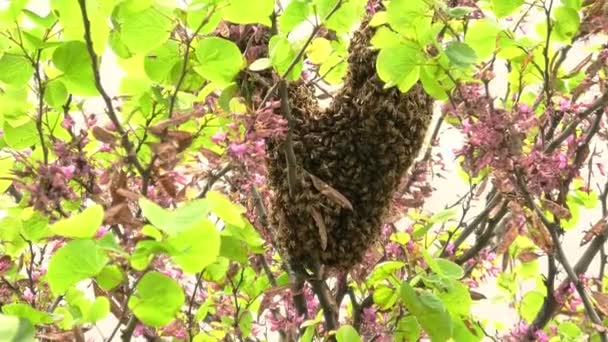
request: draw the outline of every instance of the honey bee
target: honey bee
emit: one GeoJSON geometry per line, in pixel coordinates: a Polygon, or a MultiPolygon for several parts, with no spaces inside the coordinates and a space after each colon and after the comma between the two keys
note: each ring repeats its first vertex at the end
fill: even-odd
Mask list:
{"type": "Polygon", "coordinates": [[[377,51],[368,48],[375,29],[368,26],[368,17],[354,34],[349,47],[348,68],[343,87],[335,96],[333,102],[325,109],[320,108],[310,87],[300,80],[289,84],[289,98],[296,121],[292,130],[299,177],[295,194],[289,194],[285,155],[282,151],[282,142],[270,139],[267,144],[268,158],[269,186],[274,192],[269,219],[278,249],[288,264],[309,267],[313,257],[318,255],[326,271],[347,271],[360,262],[367,249],[374,244],[379,235],[383,221],[388,213],[392,197],[405,173],[419,152],[432,117],[433,101],[418,84],[403,94],[396,88],[386,89],[374,70],[377,51]]]}

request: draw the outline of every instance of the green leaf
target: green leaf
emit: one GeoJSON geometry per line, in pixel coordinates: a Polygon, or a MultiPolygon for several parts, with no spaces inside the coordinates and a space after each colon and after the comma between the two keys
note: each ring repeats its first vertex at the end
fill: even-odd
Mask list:
{"type": "Polygon", "coordinates": [[[466,319],[454,319],[454,331],[452,337],[454,341],[479,342],[484,339],[484,334],[483,330],[479,327],[479,323],[474,322],[465,318],[466,319]],[[465,324],[465,320],[467,321],[465,324]]]}
{"type": "Polygon", "coordinates": [[[154,327],[161,327],[171,322],[184,304],[185,298],[182,288],[176,281],[158,272],[153,271],[145,274],[136,286],[134,294],[129,299],[128,306],[133,312],[137,318],[147,325],[154,327]]]}
{"type": "Polygon", "coordinates": [[[57,315],[59,317],[59,321],[55,323],[58,327],[64,330],[70,330],[74,326],[75,320],[72,314],[69,309],[70,308],[64,307],[57,307],[53,312],[53,314],[57,315]]]}
{"type": "Polygon", "coordinates": [[[420,50],[415,43],[408,42],[404,42],[400,44],[382,49],[378,55],[376,62],[376,69],[381,80],[389,84],[396,84],[401,92],[406,92],[418,81],[420,68],[420,50]]]}
{"type": "Polygon", "coordinates": [[[261,58],[256,60],[249,65],[249,69],[253,71],[260,71],[265,70],[272,67],[272,65],[269,58],[261,58]]]}
{"type": "Polygon", "coordinates": [[[402,34],[407,36],[417,31],[422,31],[431,24],[430,2],[425,0],[392,0],[387,7],[387,12],[388,22],[393,29],[402,34]]]}
{"type": "Polygon", "coordinates": [[[56,22],[57,18],[53,13],[49,13],[46,17],[42,17],[36,13],[31,11],[27,9],[24,9],[23,12],[33,23],[40,27],[48,29],[49,28],[56,22]]]}
{"type": "MultiPolygon", "coordinates": [[[[115,0],[108,0],[106,1],[86,1],[86,7],[90,24],[91,38],[95,52],[100,56],[102,55],[106,46],[109,31],[108,18],[115,4],[115,0]]],[[[62,40],[66,41],[75,40],[82,40],[84,35],[84,27],[80,7],[71,0],[52,0],[50,3],[52,12],[56,15],[62,28],[61,35],[62,40]]]]}
{"type": "Polygon", "coordinates": [[[141,208],[145,217],[156,227],[170,235],[174,235],[188,229],[197,224],[201,221],[206,219],[208,211],[207,200],[194,200],[189,202],[173,211],[169,211],[161,207],[147,199],[142,197],[139,201],[140,208],[141,208]]]}
{"type": "Polygon", "coordinates": [[[53,294],[59,295],[82,280],[92,277],[100,273],[109,260],[104,251],[97,246],[93,240],[75,240],[67,243],[62,247],[51,257],[46,277],[53,294]]]}
{"type": "Polygon", "coordinates": [[[451,279],[461,279],[464,275],[464,271],[462,267],[455,263],[449,260],[445,259],[437,258],[436,262],[439,267],[441,271],[441,275],[451,279]]]}
{"type": "Polygon", "coordinates": [[[355,329],[350,325],[343,325],[337,330],[336,335],[336,340],[339,342],[361,342],[361,338],[355,329]]]}
{"type": "Polygon", "coordinates": [[[73,238],[93,238],[102,224],[104,215],[104,211],[102,205],[96,204],[87,208],[80,213],[71,216],[65,219],[60,220],[50,226],[51,231],[56,234],[61,236],[73,238]]]}
{"type": "Polygon", "coordinates": [[[98,284],[102,289],[106,290],[110,290],[114,288],[119,285],[123,281],[124,277],[123,273],[120,268],[116,265],[110,265],[104,267],[101,271],[95,278],[98,284]]]}
{"type": "Polygon", "coordinates": [[[11,0],[4,4],[0,9],[0,24],[5,24],[9,25],[14,23],[19,16],[29,0],[11,0]]]}
{"type": "MultiPolygon", "coordinates": [[[[283,76],[293,61],[298,56],[292,45],[286,37],[275,35],[269,40],[269,56],[272,64],[280,75],[283,76]]],[[[296,66],[292,68],[292,70],[287,78],[293,80],[299,78],[302,68],[302,61],[300,60],[296,66]]]]}
{"type": "Polygon", "coordinates": [[[261,24],[267,26],[271,25],[270,17],[274,8],[274,0],[259,0],[255,1],[247,0],[231,0],[229,5],[223,10],[224,19],[231,22],[239,24],[261,24]]]}
{"type": "Polygon", "coordinates": [[[381,49],[398,45],[401,43],[401,37],[395,32],[386,27],[379,27],[376,31],[370,42],[372,46],[376,48],[381,49]]]}
{"type": "Polygon", "coordinates": [[[0,58],[0,81],[9,84],[18,86],[27,84],[34,72],[32,64],[23,56],[6,53],[0,58]]]}
{"type": "Polygon", "coordinates": [[[392,275],[398,270],[405,266],[405,263],[400,261],[386,261],[376,265],[373,270],[370,274],[367,279],[367,283],[371,285],[377,282],[382,281],[386,279],[392,275]]]}
{"type": "Polygon", "coordinates": [[[0,92],[0,119],[4,118],[4,122],[9,121],[14,126],[19,126],[31,120],[29,115],[34,109],[32,104],[28,100],[30,93],[30,88],[25,86],[15,87],[7,86],[3,88],[4,92],[0,92]]]}
{"type": "Polygon", "coordinates": [[[80,41],[69,41],[63,43],[55,49],[52,57],[53,63],[57,68],[64,73],[63,81],[70,92],[76,95],[89,96],[97,96],[98,94],[95,84],[92,68],[92,63],[85,43],[80,41]]]}
{"type": "Polygon", "coordinates": [[[45,324],[49,324],[54,322],[54,320],[49,313],[42,311],[38,310],[27,304],[21,303],[10,303],[2,306],[2,312],[7,315],[21,318],[26,319],[33,325],[45,324]]]}
{"type": "Polygon", "coordinates": [[[330,55],[332,51],[332,47],[331,46],[330,41],[324,38],[317,38],[312,41],[307,50],[307,54],[310,61],[315,64],[321,64],[327,60],[330,55]]]}
{"type": "Polygon", "coordinates": [[[4,139],[8,146],[16,150],[21,150],[35,145],[39,142],[39,138],[34,120],[30,120],[25,123],[18,126],[14,126],[6,120],[3,126],[4,135],[4,139]]]}
{"type": "Polygon", "coordinates": [[[422,327],[429,336],[433,342],[442,342],[447,340],[452,336],[453,326],[451,317],[439,298],[428,292],[424,292],[419,296],[409,284],[406,280],[401,285],[401,297],[408,311],[414,315],[422,327]]]}
{"type": "Polygon", "coordinates": [[[13,317],[0,314],[0,335],[3,341],[10,342],[26,342],[35,341],[35,331],[33,325],[29,321],[17,317],[13,317]]]}
{"type": "Polygon", "coordinates": [[[44,95],[44,101],[52,107],[55,108],[59,108],[66,103],[68,97],[68,93],[67,89],[65,85],[62,81],[58,79],[50,80],[46,85],[44,95]]]}
{"type": "Polygon", "coordinates": [[[507,16],[516,11],[524,2],[524,0],[491,0],[492,5],[494,14],[499,18],[507,16]]]}
{"type": "Polygon", "coordinates": [[[114,30],[110,32],[108,42],[111,48],[115,55],[123,59],[127,59],[132,57],[133,55],[126,44],[123,41],[121,35],[119,31],[114,30]]]}
{"type": "Polygon", "coordinates": [[[238,325],[241,332],[243,336],[250,336],[253,326],[253,316],[250,310],[247,310],[246,312],[242,314],[239,318],[238,325]]]}
{"type": "Polygon", "coordinates": [[[552,12],[555,18],[554,29],[556,36],[560,41],[564,41],[569,42],[574,36],[578,32],[580,24],[580,17],[577,10],[569,7],[558,7],[552,12]]]}
{"type": "Polygon", "coordinates": [[[231,260],[236,261],[242,263],[246,263],[248,259],[248,254],[247,245],[242,241],[238,239],[234,238],[230,236],[221,235],[220,255],[231,260]]]}
{"type": "Polygon", "coordinates": [[[141,232],[141,233],[158,241],[162,240],[162,234],[158,229],[151,225],[147,224],[142,227],[141,232]]]}
{"type": "Polygon", "coordinates": [[[149,240],[145,240],[138,242],[135,249],[130,258],[130,262],[132,267],[137,270],[142,271],[147,267],[155,254],[160,253],[167,252],[167,249],[164,244],[157,241],[149,240]]]}
{"type": "Polygon", "coordinates": [[[110,303],[107,297],[103,296],[95,297],[95,300],[88,310],[84,315],[83,318],[85,322],[94,323],[99,321],[105,318],[109,314],[110,310],[110,303]]]}
{"type": "Polygon", "coordinates": [[[333,52],[329,57],[320,67],[319,72],[320,75],[324,75],[323,80],[328,83],[334,85],[341,83],[343,78],[346,73],[348,65],[344,57],[342,57],[339,53],[333,52]]]}
{"type": "Polygon", "coordinates": [[[376,27],[388,23],[388,15],[386,11],[380,11],[375,13],[374,14],[369,22],[369,26],[374,27],[376,27]]]}
{"type": "Polygon", "coordinates": [[[561,0],[562,4],[566,7],[568,7],[578,11],[579,10],[582,8],[583,4],[583,0],[561,0]]]}
{"type": "Polygon", "coordinates": [[[172,258],[186,273],[196,273],[201,271],[208,265],[214,262],[219,254],[220,250],[220,238],[218,229],[208,219],[204,218],[197,223],[197,224],[186,230],[172,236],[166,241],[170,249],[172,258]]]}
{"type": "Polygon", "coordinates": [[[397,328],[395,332],[395,336],[397,341],[418,341],[420,335],[421,329],[419,323],[413,315],[409,315],[403,318],[398,322],[397,328]]]}
{"type": "Polygon", "coordinates": [[[352,29],[354,25],[361,17],[365,13],[365,8],[360,1],[351,0],[347,2],[343,2],[337,10],[333,14],[324,24],[328,29],[336,31],[338,33],[348,33],[352,29]]]}
{"type": "Polygon", "coordinates": [[[245,227],[245,221],[242,215],[247,211],[244,207],[235,204],[227,197],[223,194],[219,192],[215,191],[209,191],[205,198],[208,202],[209,208],[211,212],[212,212],[228,224],[233,225],[239,227],[245,227]]]}
{"type": "Polygon", "coordinates": [[[422,66],[420,74],[420,81],[425,91],[430,95],[436,99],[442,101],[448,99],[448,96],[446,91],[437,80],[441,77],[437,75],[439,68],[432,66],[422,66]]]}
{"type": "Polygon", "coordinates": [[[298,25],[308,18],[310,14],[310,5],[307,3],[299,1],[291,1],[283,13],[279,16],[278,21],[279,28],[280,32],[286,34],[294,29],[298,25]]]}
{"type": "Polygon", "coordinates": [[[373,296],[374,303],[378,305],[381,310],[386,310],[394,306],[398,298],[398,292],[395,290],[385,285],[380,284],[379,286],[374,289],[373,296]]]}
{"type": "Polygon", "coordinates": [[[51,235],[48,228],[48,223],[49,219],[43,213],[32,210],[25,209],[21,216],[23,227],[21,234],[28,240],[34,243],[38,242],[42,239],[47,237],[51,235]]]}
{"type": "Polygon", "coordinates": [[[567,339],[570,339],[575,340],[580,337],[581,337],[582,332],[580,328],[575,324],[571,322],[567,321],[563,321],[565,322],[560,322],[558,326],[558,331],[559,335],[567,339]]]}
{"type": "Polygon", "coordinates": [[[217,37],[209,37],[201,40],[196,50],[196,55],[201,65],[197,69],[202,76],[211,81],[223,85],[227,85],[231,83],[233,79],[243,67],[244,60],[238,47],[235,43],[225,39],[217,37]]]}
{"type": "Polygon", "coordinates": [[[146,75],[152,80],[161,83],[171,84],[172,82],[171,72],[174,66],[183,60],[180,58],[179,43],[171,40],[166,42],[162,45],[149,52],[146,56],[143,64],[146,75]]]}
{"type": "Polygon", "coordinates": [[[447,9],[446,12],[450,17],[456,18],[460,18],[465,16],[475,11],[475,8],[463,6],[458,6],[456,7],[452,7],[447,9]]]}
{"type": "Polygon", "coordinates": [[[501,29],[496,23],[486,19],[477,20],[472,23],[468,29],[465,39],[465,43],[474,50],[477,56],[480,60],[484,60],[491,56],[497,47],[497,37],[501,29]]]}
{"type": "Polygon", "coordinates": [[[467,67],[475,63],[477,59],[477,55],[473,49],[465,43],[463,43],[456,41],[452,41],[446,46],[445,52],[449,59],[452,64],[459,67],[467,67]]]}
{"type": "Polygon", "coordinates": [[[121,39],[131,52],[136,53],[145,53],[163,44],[170,37],[172,22],[169,16],[157,7],[149,7],[142,11],[130,13],[121,20],[121,39]]]}
{"type": "Polygon", "coordinates": [[[455,280],[450,280],[449,285],[446,292],[439,293],[439,297],[444,305],[445,305],[449,313],[454,317],[462,316],[463,317],[467,317],[470,313],[472,302],[469,291],[467,287],[461,283],[455,280]]]}
{"type": "Polygon", "coordinates": [[[538,291],[530,291],[524,295],[519,305],[519,312],[522,318],[529,322],[533,322],[538,312],[541,308],[543,304],[545,296],[544,294],[538,291]]]}

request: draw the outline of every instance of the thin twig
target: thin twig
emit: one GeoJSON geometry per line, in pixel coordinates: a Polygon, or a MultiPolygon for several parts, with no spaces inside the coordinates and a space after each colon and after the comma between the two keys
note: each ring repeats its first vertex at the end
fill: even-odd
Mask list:
{"type": "Polygon", "coordinates": [[[544,151],[546,153],[551,153],[563,142],[571,135],[575,132],[580,122],[586,118],[594,112],[598,110],[603,111],[602,108],[608,104],[608,91],[606,91],[588,107],[582,112],[578,115],[578,119],[575,120],[569,125],[556,137],[548,144],[544,151]]]}
{"type": "MultiPolygon", "coordinates": [[[[557,234],[559,223],[549,221],[549,220],[535,203],[531,195],[528,191],[523,181],[521,172],[516,172],[516,178],[518,186],[529,208],[535,212],[549,232],[553,241],[557,255],[557,259],[564,268],[568,276],[569,280],[573,282],[583,302],[585,308],[590,319],[596,324],[602,325],[602,321],[594,307],[591,300],[587,294],[585,289],[578,276],[576,272],[568,261],[557,234]]],[[[605,332],[600,332],[600,337],[603,342],[608,341],[605,332]]]]}
{"type": "Polygon", "coordinates": [[[121,138],[121,143],[127,154],[127,159],[137,170],[142,177],[146,177],[146,171],[140,162],[133,149],[133,146],[129,140],[128,135],[122,126],[115,111],[110,97],[102,86],[98,64],[98,57],[94,49],[91,34],[91,29],[86,6],[86,0],[78,0],[83,21],[84,31],[84,38],[91,61],[91,66],[93,73],[96,88],[105,102],[107,113],[114,126],[121,138]]]}

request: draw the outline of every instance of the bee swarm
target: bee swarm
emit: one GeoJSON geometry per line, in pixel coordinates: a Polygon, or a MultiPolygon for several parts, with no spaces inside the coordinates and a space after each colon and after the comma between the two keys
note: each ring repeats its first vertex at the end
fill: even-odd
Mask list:
{"type": "Polygon", "coordinates": [[[294,149],[297,162],[297,174],[296,185],[291,196],[289,189],[284,141],[268,140],[268,180],[274,195],[271,200],[269,219],[279,251],[289,265],[312,267],[311,260],[318,260],[328,271],[346,271],[362,260],[363,255],[379,236],[384,216],[389,208],[394,191],[421,148],[432,116],[432,100],[418,84],[404,94],[397,89],[383,89],[384,83],[378,78],[375,68],[377,53],[368,47],[374,30],[364,22],[354,35],[349,48],[349,69],[342,88],[327,109],[320,108],[310,88],[300,81],[289,84],[289,98],[295,123],[292,128],[294,149]]]}

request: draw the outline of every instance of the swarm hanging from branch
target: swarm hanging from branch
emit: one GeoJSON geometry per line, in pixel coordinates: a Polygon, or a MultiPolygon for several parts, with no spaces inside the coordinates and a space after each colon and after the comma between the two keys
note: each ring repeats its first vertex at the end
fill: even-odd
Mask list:
{"type": "Polygon", "coordinates": [[[297,161],[297,176],[294,194],[290,195],[283,141],[268,140],[268,182],[274,193],[270,207],[270,223],[273,229],[275,242],[283,258],[293,267],[313,267],[313,260],[318,260],[328,271],[346,271],[362,260],[363,255],[379,236],[383,219],[390,205],[394,191],[421,148],[432,116],[432,100],[418,84],[404,94],[395,88],[383,89],[384,84],[377,76],[375,67],[377,52],[369,48],[374,29],[368,26],[366,20],[354,34],[349,47],[348,70],[343,87],[326,110],[320,108],[310,88],[301,81],[289,84],[289,99],[295,121],[292,128],[294,149],[297,161]]]}

